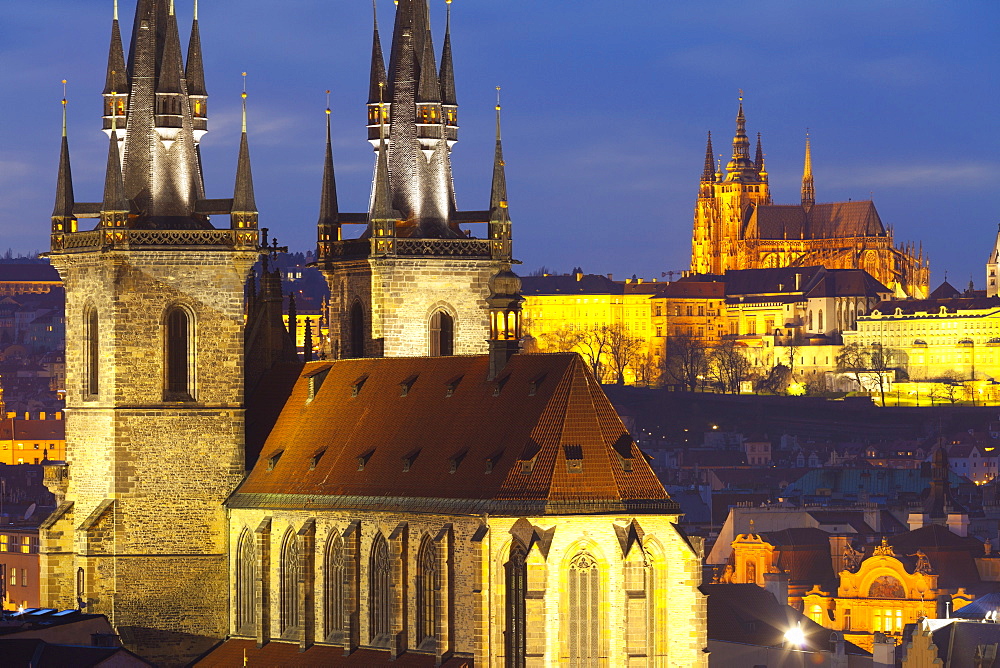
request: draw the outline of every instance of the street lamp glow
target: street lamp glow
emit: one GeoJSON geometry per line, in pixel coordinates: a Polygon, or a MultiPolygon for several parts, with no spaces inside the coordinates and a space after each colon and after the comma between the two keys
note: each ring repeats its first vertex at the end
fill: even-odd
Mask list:
{"type": "Polygon", "coordinates": [[[788,629],[784,635],[784,639],[788,644],[802,647],[801,646],[805,644],[805,635],[800,626],[800,622],[797,622],[795,627],[788,629]]]}

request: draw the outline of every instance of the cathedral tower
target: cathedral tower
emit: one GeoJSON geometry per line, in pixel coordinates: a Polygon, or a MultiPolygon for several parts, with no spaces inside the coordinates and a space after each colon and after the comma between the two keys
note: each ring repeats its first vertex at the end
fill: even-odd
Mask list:
{"type": "Polygon", "coordinates": [[[1000,288],[998,288],[998,273],[1000,273],[1000,229],[998,229],[998,234],[993,248],[988,259],[986,267],[986,275],[987,297],[994,297],[1000,294],[1000,288]]]}
{"type": "Polygon", "coordinates": [[[692,243],[692,272],[722,274],[728,269],[740,269],[740,241],[743,237],[747,212],[752,206],[771,203],[760,135],[757,139],[756,160],[750,159],[750,140],[746,133],[746,124],[741,95],[736,120],[736,132],[732,140],[733,151],[725,172],[713,170],[711,134],[708,139],[705,163],[696,204],[692,243]]]}
{"type": "MultiPolygon", "coordinates": [[[[338,212],[328,131],[320,220],[318,226],[318,263],[330,286],[329,318],[332,355],[336,358],[468,354],[487,352],[490,335],[490,278],[511,266],[511,232],[504,185],[501,204],[494,184],[494,203],[490,211],[458,211],[451,169],[451,151],[458,138],[458,108],[452,59],[450,2],[439,68],[430,29],[428,0],[401,0],[397,3],[388,69],[384,65],[378,21],[374,23],[367,130],[376,155],[369,211],[363,214],[338,212]],[[475,239],[462,226],[479,223],[486,227],[488,239],[475,239]],[[365,226],[359,238],[343,238],[342,229],[351,223],[365,226]]],[[[498,136],[497,169],[503,170],[498,136]]]]}
{"type": "Polygon", "coordinates": [[[172,0],[138,0],[126,66],[115,7],[103,119],[110,140],[103,201],[85,204],[74,200],[67,139],[64,131],[49,256],[66,285],[67,373],[66,420],[67,466],[49,468],[45,476],[60,505],[42,527],[42,600],[49,606],[106,614],[128,645],[161,663],[174,663],[198,654],[227,632],[226,516],[222,504],[244,475],[243,290],[247,273],[260,254],[245,122],[233,198],[205,199],[197,143],[208,127],[197,18],[193,26],[185,69],[172,0]],[[213,227],[210,214],[230,216],[227,227],[213,227]],[[83,218],[97,219],[93,229],[77,229],[83,218]]]}

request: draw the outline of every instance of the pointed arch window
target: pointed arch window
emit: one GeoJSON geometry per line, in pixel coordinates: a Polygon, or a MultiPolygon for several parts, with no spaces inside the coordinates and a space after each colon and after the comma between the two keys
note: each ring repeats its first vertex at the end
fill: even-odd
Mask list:
{"type": "Polygon", "coordinates": [[[641,550],[633,549],[633,553],[626,562],[624,575],[626,602],[626,639],[628,655],[638,657],[649,656],[653,643],[653,604],[652,587],[653,570],[651,562],[641,550]]]}
{"type": "Polygon", "coordinates": [[[86,372],[85,383],[85,394],[93,396],[99,393],[100,372],[99,374],[100,349],[99,326],[99,315],[96,308],[91,308],[86,311],[84,319],[85,345],[85,368],[86,372]]]}
{"type": "Polygon", "coordinates": [[[364,314],[362,305],[360,301],[355,301],[351,309],[350,316],[350,339],[348,348],[349,352],[348,357],[355,358],[360,358],[364,357],[364,335],[365,331],[364,322],[364,314]]]}
{"type": "Polygon", "coordinates": [[[600,575],[597,563],[593,556],[585,552],[581,552],[574,557],[570,563],[568,583],[568,633],[569,665],[574,667],[599,666],[601,659],[601,604],[600,575]]]}
{"type": "Polygon", "coordinates": [[[343,540],[339,534],[335,533],[328,542],[325,557],[324,616],[324,627],[327,638],[337,639],[341,637],[344,626],[344,581],[345,569],[343,540]]]}
{"type": "Polygon", "coordinates": [[[526,549],[516,540],[511,548],[509,560],[505,566],[505,668],[523,668],[526,664],[526,604],[527,580],[526,549]]]}
{"type": "Polygon", "coordinates": [[[253,540],[248,530],[244,530],[239,539],[236,562],[236,625],[237,633],[241,635],[252,635],[256,629],[256,577],[257,573],[255,552],[253,540]]]}
{"type": "Polygon", "coordinates": [[[438,310],[432,315],[430,323],[430,337],[429,356],[450,356],[454,354],[454,319],[450,314],[443,310],[438,310]]]}
{"type": "Polygon", "coordinates": [[[193,386],[194,352],[193,319],[187,310],[179,306],[175,306],[168,311],[164,320],[165,334],[165,401],[193,401],[193,386]]]}
{"type": "Polygon", "coordinates": [[[387,641],[392,629],[391,584],[392,573],[387,542],[382,535],[378,533],[373,542],[370,558],[369,573],[369,624],[370,636],[372,644],[381,644],[387,641]]]}
{"type": "Polygon", "coordinates": [[[423,542],[418,553],[417,567],[417,642],[419,647],[434,640],[437,636],[438,600],[440,584],[440,579],[437,548],[432,538],[426,537],[423,542]]]}
{"type": "Polygon", "coordinates": [[[290,529],[287,533],[283,542],[281,554],[280,581],[280,608],[279,633],[283,636],[295,631],[299,625],[299,599],[298,594],[299,566],[299,557],[297,539],[294,531],[290,529]]]}

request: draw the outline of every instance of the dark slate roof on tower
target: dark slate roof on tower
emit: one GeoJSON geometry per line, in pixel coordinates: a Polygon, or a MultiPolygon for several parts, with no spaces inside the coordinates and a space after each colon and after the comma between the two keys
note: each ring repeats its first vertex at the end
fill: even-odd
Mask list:
{"type": "Polygon", "coordinates": [[[113,130],[109,142],[109,148],[102,210],[120,212],[130,210],[130,205],[125,192],[124,182],[122,176],[121,165],[118,142],[117,131],[113,130]]]}
{"type": "Polygon", "coordinates": [[[128,83],[126,75],[126,68],[118,18],[114,17],[112,27],[112,35],[110,44],[105,88],[103,94],[108,95],[115,93],[126,93],[128,89],[128,83]]]}
{"type": "Polygon", "coordinates": [[[324,162],[324,170],[322,180],[322,186],[319,221],[318,225],[336,224],[338,220],[339,210],[335,175],[332,150],[330,109],[326,109],[326,150],[324,162]]]}
{"type": "Polygon", "coordinates": [[[75,202],[73,187],[68,140],[64,122],[64,127],[61,142],[59,165],[56,188],[56,195],[52,217],[72,218],[75,202]]]}
{"type": "Polygon", "coordinates": [[[232,210],[242,212],[253,212],[257,211],[255,200],[249,150],[246,125],[246,108],[244,102],[243,115],[243,130],[241,136],[232,210]]]}
{"type": "Polygon", "coordinates": [[[447,8],[446,31],[442,51],[440,72],[441,92],[441,100],[444,105],[457,105],[457,100],[451,38],[451,3],[449,2],[447,8]]]}
{"type": "Polygon", "coordinates": [[[188,95],[207,96],[199,26],[197,15],[196,14],[192,24],[191,34],[189,40],[185,73],[188,95]]]}
{"type": "Polygon", "coordinates": [[[667,513],[678,512],[581,357],[575,354],[515,354],[497,379],[488,381],[489,356],[360,359],[307,363],[265,444],[257,465],[229,500],[229,507],[297,507],[399,510],[516,515],[591,512],[667,513]]]}
{"type": "Polygon", "coordinates": [[[388,101],[388,90],[383,90],[387,84],[386,72],[383,53],[380,39],[377,16],[377,10],[373,1],[374,24],[373,31],[373,44],[370,81],[369,104],[373,104],[388,101]]]}
{"type": "Polygon", "coordinates": [[[163,55],[159,65],[159,73],[156,90],[160,93],[183,93],[184,72],[178,28],[175,14],[169,13],[166,20],[166,34],[163,43],[163,55]]]}

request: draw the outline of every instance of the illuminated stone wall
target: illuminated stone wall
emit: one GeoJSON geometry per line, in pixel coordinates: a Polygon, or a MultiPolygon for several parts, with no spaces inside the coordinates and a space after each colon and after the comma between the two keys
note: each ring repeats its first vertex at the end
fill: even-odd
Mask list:
{"type": "Polygon", "coordinates": [[[365,356],[376,357],[425,356],[429,354],[430,318],[436,310],[442,309],[454,317],[454,354],[486,354],[489,325],[486,299],[489,294],[489,280],[500,268],[494,261],[423,257],[419,258],[381,258],[340,262],[327,276],[331,295],[329,307],[331,349],[335,358],[350,356],[351,310],[356,301],[361,303],[364,316],[365,356]]]}
{"type": "Polygon", "coordinates": [[[417,555],[423,540],[435,540],[446,575],[442,582],[438,645],[421,647],[422,651],[472,658],[481,666],[504,666],[505,574],[513,540],[528,543],[526,615],[527,666],[566,666],[570,639],[568,586],[571,564],[582,555],[595,562],[600,585],[599,605],[595,608],[602,654],[610,666],[707,666],[706,602],[700,591],[702,548],[697,539],[684,539],[671,525],[678,517],[665,515],[616,518],[605,516],[576,516],[525,518],[490,518],[485,526],[479,517],[375,512],[232,509],[230,534],[231,602],[238,599],[237,555],[241,534],[256,535],[255,557],[262,574],[256,580],[258,604],[263,600],[259,591],[267,590],[266,621],[262,626],[259,607],[257,629],[236,629],[236,609],[231,610],[231,633],[238,637],[306,642],[370,646],[369,607],[370,550],[377,533],[387,540],[393,569],[393,629],[397,651],[417,648],[417,555]],[[327,637],[323,622],[325,609],[324,556],[330,540],[337,535],[358,549],[345,554],[352,560],[347,569],[359,575],[345,579],[345,614],[348,631],[337,637],[327,637]],[[300,588],[299,614],[306,627],[280,634],[282,553],[283,543],[289,535],[299,536],[299,566],[310,560],[313,579],[300,588]],[[624,539],[633,520],[638,524],[637,539],[624,539]],[[314,534],[306,541],[310,521],[315,520],[314,534]],[[257,637],[266,625],[267,635],[257,637]]]}
{"type": "Polygon", "coordinates": [[[52,607],[75,607],[79,595],[91,613],[105,613],[117,628],[137,627],[122,634],[128,644],[154,657],[173,646],[195,651],[211,639],[223,637],[226,627],[226,517],[222,503],[243,477],[243,284],[255,256],[247,252],[181,248],[168,250],[91,252],[51,256],[66,285],[67,368],[66,437],[68,479],[62,482],[66,502],[42,529],[42,595],[52,607]],[[189,372],[194,401],[164,401],[164,318],[167,308],[181,304],[192,316],[189,372]],[[99,325],[99,392],[94,396],[87,390],[87,334],[84,327],[87,310],[97,309],[99,325]],[[83,568],[82,591],[78,589],[77,571],[83,568]],[[73,556],[53,554],[64,549],[73,556]]]}

